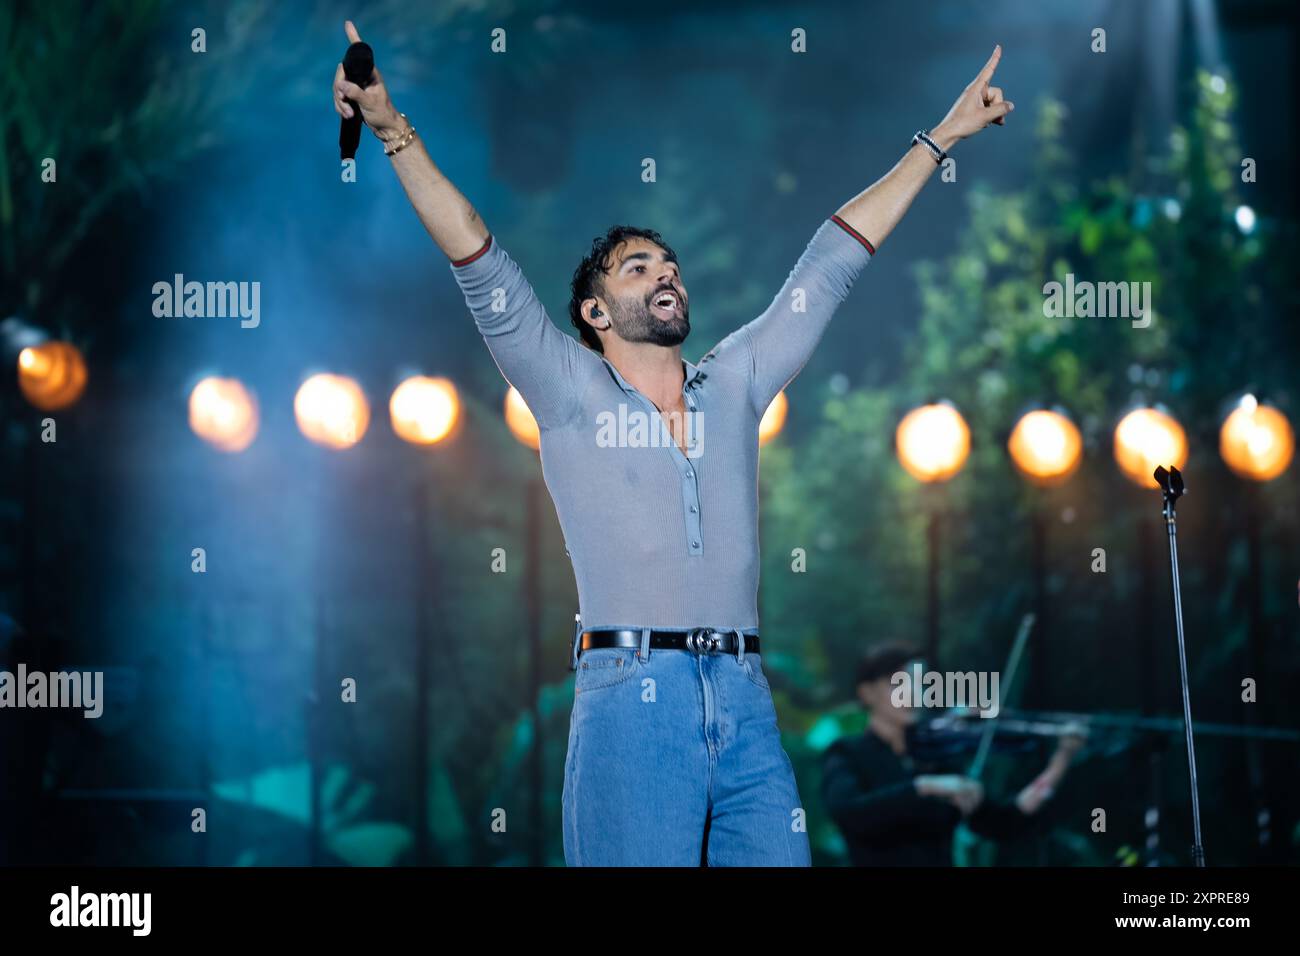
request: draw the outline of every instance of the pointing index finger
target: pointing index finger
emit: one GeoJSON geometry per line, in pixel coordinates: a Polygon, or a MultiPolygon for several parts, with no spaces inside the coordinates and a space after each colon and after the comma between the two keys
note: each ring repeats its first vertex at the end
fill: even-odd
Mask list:
{"type": "Polygon", "coordinates": [[[997,44],[990,58],[980,72],[977,78],[978,82],[982,84],[987,84],[991,79],[1001,57],[1001,46],[997,44]]]}
{"type": "Polygon", "coordinates": [[[361,38],[355,26],[351,20],[347,20],[345,23],[345,31],[350,42],[353,43],[361,42],[361,38]]]}

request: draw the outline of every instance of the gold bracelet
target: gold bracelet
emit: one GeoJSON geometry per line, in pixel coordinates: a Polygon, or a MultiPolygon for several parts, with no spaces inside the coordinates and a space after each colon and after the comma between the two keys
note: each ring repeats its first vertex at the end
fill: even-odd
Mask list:
{"type": "MultiPolygon", "coordinates": [[[[407,129],[396,139],[390,143],[385,143],[384,151],[386,155],[391,156],[395,154],[407,146],[413,141],[415,134],[415,127],[407,121],[407,129]]],[[[406,117],[405,114],[399,114],[405,121],[406,117]]]]}
{"type": "MultiPolygon", "coordinates": [[[[399,112],[399,117],[410,126],[409,120],[404,113],[399,112]]],[[[382,142],[385,142],[382,137],[377,130],[372,129],[373,134],[382,142]]]]}
{"type": "Polygon", "coordinates": [[[404,139],[391,149],[386,149],[385,152],[390,157],[399,152],[411,143],[415,138],[415,131],[413,126],[409,133],[404,139]]]}
{"type": "Polygon", "coordinates": [[[386,153],[389,146],[406,139],[414,132],[414,128],[405,115],[406,114],[398,114],[406,122],[406,128],[401,131],[398,135],[389,140],[383,141],[386,153]]]}

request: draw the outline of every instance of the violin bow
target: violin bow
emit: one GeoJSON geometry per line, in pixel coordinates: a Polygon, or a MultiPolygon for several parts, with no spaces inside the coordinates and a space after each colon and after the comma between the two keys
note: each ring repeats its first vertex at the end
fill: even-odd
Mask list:
{"type": "MultiPolygon", "coordinates": [[[[1158,733],[1184,733],[1183,718],[1129,716],[1121,714],[1055,712],[1047,711],[1020,711],[1012,709],[1006,712],[1009,724],[1025,725],[1036,731],[1047,732],[1062,725],[1080,724],[1092,730],[1143,731],[1158,733]]],[[[1235,724],[1194,722],[1193,729],[1197,735],[1230,737],[1259,740],[1300,743],[1300,731],[1294,728],[1265,726],[1244,726],[1235,724]]]]}
{"type": "MultiPolygon", "coordinates": [[[[1014,681],[1025,646],[1035,623],[1036,617],[1032,611],[1023,616],[1008,659],[1003,671],[1006,675],[1005,688],[1008,692],[1014,681]]],[[[998,715],[988,719],[976,751],[966,775],[970,778],[978,781],[982,775],[1002,711],[1000,705],[998,715]]]]}

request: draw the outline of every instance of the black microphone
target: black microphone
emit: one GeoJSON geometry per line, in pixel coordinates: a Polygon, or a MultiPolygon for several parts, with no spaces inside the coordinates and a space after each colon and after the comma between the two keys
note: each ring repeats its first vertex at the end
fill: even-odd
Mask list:
{"type": "MultiPolygon", "coordinates": [[[[345,54],[342,63],[346,79],[360,87],[365,88],[370,84],[374,69],[373,49],[365,42],[357,42],[350,45],[345,54]]],[[[353,108],[353,117],[343,118],[341,122],[339,141],[341,159],[345,160],[354,158],[359,145],[362,122],[360,107],[350,99],[344,99],[353,108]]]]}

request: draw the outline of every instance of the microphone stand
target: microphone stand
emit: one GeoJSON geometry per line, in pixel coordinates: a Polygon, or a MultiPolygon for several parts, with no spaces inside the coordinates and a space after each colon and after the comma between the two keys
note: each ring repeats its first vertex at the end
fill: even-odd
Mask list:
{"type": "Polygon", "coordinates": [[[1163,492],[1163,512],[1169,539],[1176,627],[1179,656],[1183,710],[1192,804],[1193,836],[1192,851],[1194,866],[1206,867],[1205,855],[1201,835],[1198,789],[1183,620],[1180,589],[1180,581],[1176,535],[1176,501],[1184,492],[1183,478],[1177,467],[1172,467],[1168,470],[1158,466],[1153,475],[1163,492]]]}

